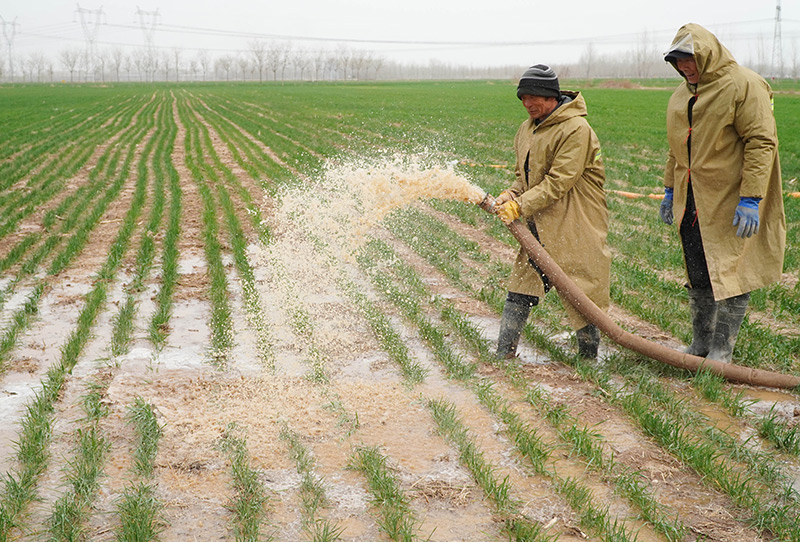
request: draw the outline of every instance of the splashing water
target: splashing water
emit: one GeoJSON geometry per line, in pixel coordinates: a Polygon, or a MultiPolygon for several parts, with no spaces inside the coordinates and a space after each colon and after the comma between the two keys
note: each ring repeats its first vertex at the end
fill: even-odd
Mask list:
{"type": "Polygon", "coordinates": [[[387,160],[368,162],[355,162],[328,166],[319,180],[313,184],[289,190],[281,196],[275,229],[277,235],[291,235],[288,229],[300,228],[352,254],[364,241],[368,231],[391,212],[422,199],[446,199],[480,204],[485,195],[484,191],[454,170],[452,164],[428,166],[422,156],[397,156],[387,160]]]}

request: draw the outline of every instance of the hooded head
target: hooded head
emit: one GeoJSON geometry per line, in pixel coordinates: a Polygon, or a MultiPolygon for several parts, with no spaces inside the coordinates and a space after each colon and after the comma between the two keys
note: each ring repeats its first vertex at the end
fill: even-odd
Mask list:
{"type": "Polygon", "coordinates": [[[527,69],[522,76],[518,84],[517,93],[518,98],[521,99],[525,95],[551,97],[559,98],[560,94],[560,90],[558,78],[553,70],[548,65],[538,64],[527,69]]]}
{"type": "Polygon", "coordinates": [[[734,57],[719,41],[715,35],[700,25],[692,23],[683,26],[678,30],[672,43],[664,55],[664,59],[671,64],[684,77],[683,73],[677,68],[677,61],[683,58],[694,57],[701,80],[715,77],[726,67],[736,63],[734,57]]]}

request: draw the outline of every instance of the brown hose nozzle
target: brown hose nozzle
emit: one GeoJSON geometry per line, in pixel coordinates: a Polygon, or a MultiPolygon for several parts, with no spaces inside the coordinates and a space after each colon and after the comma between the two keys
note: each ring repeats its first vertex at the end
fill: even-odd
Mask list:
{"type": "Polygon", "coordinates": [[[495,207],[495,198],[491,194],[487,193],[479,205],[480,208],[489,213],[495,213],[494,205],[495,207]]]}

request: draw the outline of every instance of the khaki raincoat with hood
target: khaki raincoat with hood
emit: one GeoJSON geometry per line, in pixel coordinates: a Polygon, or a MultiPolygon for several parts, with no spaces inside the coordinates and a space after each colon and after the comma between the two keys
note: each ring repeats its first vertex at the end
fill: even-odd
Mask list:
{"type": "MultiPolygon", "coordinates": [[[[693,54],[699,75],[697,86],[684,82],[674,92],[669,101],[667,112],[667,133],[670,150],[665,172],[664,185],[674,189],[675,226],[679,227],[685,211],[689,173],[714,297],[719,300],[746,293],[779,280],[782,272],[786,231],[776,126],[772,110],[772,91],[764,79],[754,72],[737,64],[731,54],[711,32],[696,24],[688,24],[679,29],[668,52],[678,51],[693,54]],[[740,197],[763,198],[759,205],[760,223],[758,233],[748,238],[739,238],[732,223],[740,197]],[[693,108],[690,128],[688,104],[693,96],[697,97],[693,108]],[[691,145],[691,164],[687,142],[691,145]]],[[[669,59],[676,69],[676,61],[669,59]]]]}
{"type": "MultiPolygon", "coordinates": [[[[583,97],[578,93],[565,91],[561,93],[572,100],[557,107],[548,117],[538,124],[529,119],[520,126],[514,140],[516,156],[516,180],[509,189],[520,205],[522,218],[526,220],[545,249],[559,265],[596,304],[604,310],[609,306],[610,271],[611,255],[607,244],[608,212],[604,188],[605,175],[599,140],[585,118],[587,110],[583,97]]],[[[520,249],[509,282],[510,291],[542,298],[546,292],[542,278],[524,251],[520,249]]],[[[564,303],[573,329],[579,329],[590,323],[568,303],[564,303]]]]}

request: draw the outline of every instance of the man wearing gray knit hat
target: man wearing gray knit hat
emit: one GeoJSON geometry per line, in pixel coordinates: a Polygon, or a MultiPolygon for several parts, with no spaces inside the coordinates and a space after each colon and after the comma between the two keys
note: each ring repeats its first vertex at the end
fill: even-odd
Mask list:
{"type": "MultiPolygon", "coordinates": [[[[516,157],[515,182],[495,199],[497,213],[506,225],[519,218],[526,220],[530,230],[557,263],[600,308],[606,310],[610,303],[610,251],[607,244],[608,214],[604,188],[605,175],[598,138],[586,120],[587,108],[581,93],[561,90],[557,75],[549,66],[537,64],[524,71],[517,87],[517,95],[529,116],[518,129],[514,142],[516,157]]],[[[508,294],[501,319],[496,356],[502,359],[515,356],[520,336],[531,310],[550,289],[549,279],[529,259],[524,251],[520,250],[508,282],[508,294]]],[[[597,358],[600,338],[598,329],[590,323],[565,299],[564,304],[571,326],[575,329],[579,356],[597,358]]]]}
{"type": "Polygon", "coordinates": [[[527,69],[522,76],[518,84],[517,93],[518,98],[522,99],[522,95],[530,95],[559,98],[560,94],[559,82],[556,73],[548,66],[541,64],[537,64],[527,69]]]}

